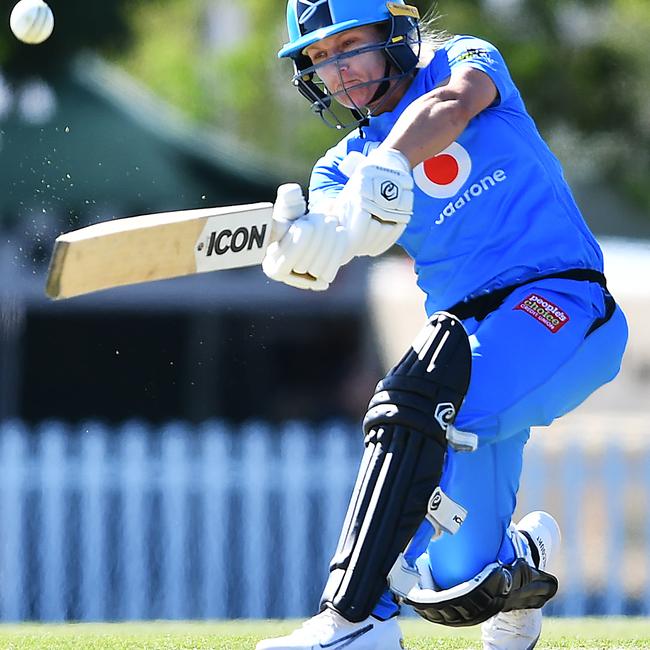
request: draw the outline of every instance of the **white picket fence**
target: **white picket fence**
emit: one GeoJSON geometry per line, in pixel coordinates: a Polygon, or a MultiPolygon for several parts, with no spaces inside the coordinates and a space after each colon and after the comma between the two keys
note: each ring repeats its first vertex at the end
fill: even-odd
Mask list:
{"type": "MultiPolygon", "coordinates": [[[[276,428],[256,422],[234,429],[215,421],[196,427],[176,422],[155,430],[135,421],[114,429],[97,423],[71,428],[52,422],[31,429],[17,421],[0,424],[0,620],[86,621],[155,619],[303,617],[314,611],[337,538],[361,452],[361,437],[348,425],[313,426],[294,422],[276,428]]],[[[613,614],[650,614],[650,589],[647,564],[650,553],[650,521],[647,498],[650,493],[650,451],[645,443],[628,445],[619,443],[594,444],[594,437],[570,444],[530,443],[519,511],[546,506],[556,512],[564,530],[564,546],[558,569],[562,590],[549,609],[556,615],[613,614]]]]}

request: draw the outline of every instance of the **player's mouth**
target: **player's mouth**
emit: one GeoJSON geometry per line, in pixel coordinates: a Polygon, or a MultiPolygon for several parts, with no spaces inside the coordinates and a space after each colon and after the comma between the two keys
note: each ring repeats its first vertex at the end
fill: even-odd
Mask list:
{"type": "Polygon", "coordinates": [[[361,82],[356,79],[351,80],[353,81],[347,81],[343,84],[337,87],[336,92],[337,95],[342,95],[351,91],[354,91],[361,82]]]}
{"type": "Polygon", "coordinates": [[[349,80],[345,80],[343,84],[339,84],[336,89],[337,94],[355,90],[355,87],[363,83],[358,79],[353,79],[349,80]]]}

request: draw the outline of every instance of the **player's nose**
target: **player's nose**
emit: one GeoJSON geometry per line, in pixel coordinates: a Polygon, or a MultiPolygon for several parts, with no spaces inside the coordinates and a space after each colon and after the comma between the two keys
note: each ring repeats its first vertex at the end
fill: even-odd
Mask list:
{"type": "Polygon", "coordinates": [[[348,60],[344,59],[343,60],[339,60],[337,63],[338,67],[341,72],[345,72],[349,70],[350,68],[350,63],[348,60]]]}

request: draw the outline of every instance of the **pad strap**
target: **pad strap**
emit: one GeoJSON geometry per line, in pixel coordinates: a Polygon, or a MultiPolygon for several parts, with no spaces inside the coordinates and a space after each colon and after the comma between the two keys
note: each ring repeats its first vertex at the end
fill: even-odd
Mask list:
{"type": "Polygon", "coordinates": [[[444,532],[454,534],[457,532],[467,516],[467,510],[447,496],[438,485],[433,493],[429,501],[426,518],[432,525],[435,531],[434,539],[444,532]]]}

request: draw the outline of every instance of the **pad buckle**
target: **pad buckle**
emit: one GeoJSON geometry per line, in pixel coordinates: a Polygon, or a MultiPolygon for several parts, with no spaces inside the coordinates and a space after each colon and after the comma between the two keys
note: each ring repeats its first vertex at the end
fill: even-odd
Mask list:
{"type": "Polygon", "coordinates": [[[446,428],[446,438],[452,448],[457,451],[464,452],[474,452],[478,447],[478,435],[473,433],[461,431],[455,428],[452,424],[448,424],[446,428]]]}

